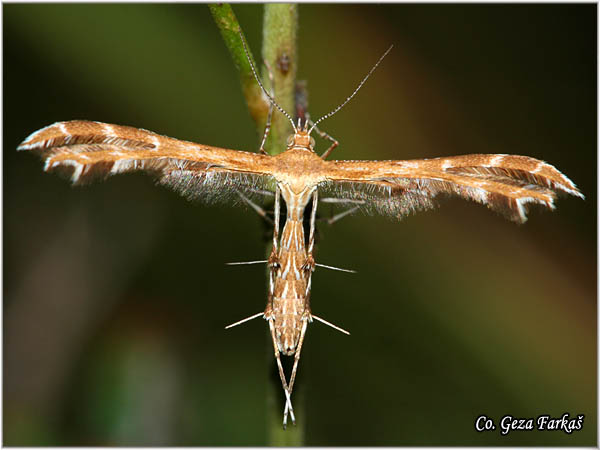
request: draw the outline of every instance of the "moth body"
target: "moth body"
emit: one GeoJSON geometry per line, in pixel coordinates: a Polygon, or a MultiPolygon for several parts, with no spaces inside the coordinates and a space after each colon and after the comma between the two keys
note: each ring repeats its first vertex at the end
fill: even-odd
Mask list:
{"type": "Polygon", "coordinates": [[[311,313],[309,303],[311,279],[314,263],[311,255],[307,251],[305,239],[303,222],[305,209],[316,188],[306,188],[297,195],[289,185],[281,183],[280,188],[281,194],[286,204],[287,216],[278,245],[270,259],[271,267],[271,278],[269,299],[265,313],[265,318],[273,323],[274,331],[274,343],[280,352],[286,355],[293,355],[296,351],[306,322],[311,320],[311,313]]]}

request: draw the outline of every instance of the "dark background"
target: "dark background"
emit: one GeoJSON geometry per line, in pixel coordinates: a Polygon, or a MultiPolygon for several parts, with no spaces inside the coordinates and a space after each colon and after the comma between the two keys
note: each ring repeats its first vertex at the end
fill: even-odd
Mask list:
{"type": "MultiPolygon", "coordinates": [[[[520,153],[548,161],[570,177],[587,199],[562,198],[555,212],[532,211],[528,224],[516,226],[479,205],[458,200],[443,200],[441,208],[397,221],[358,214],[321,230],[317,261],[357,270],[356,275],[318,270],[313,277],[312,311],[352,332],[349,338],[317,323],[309,326],[300,368],[307,445],[595,445],[597,424],[596,259],[596,5],[300,5],[299,78],[308,80],[312,117],[318,117],[343,101],[390,43],[396,46],[354,100],[322,127],[342,143],[333,156],[339,159],[404,159],[475,153],[520,153]],[[498,421],[506,413],[516,417],[559,416],[585,414],[584,429],[567,436],[564,432],[475,433],[473,423],[481,413],[498,421]]],[[[88,119],[142,127],[167,135],[211,145],[248,150],[258,149],[258,138],[245,106],[236,72],[206,5],[80,5],[4,4],[4,121],[3,125],[4,249],[4,445],[265,445],[266,390],[272,365],[272,351],[264,322],[258,320],[226,332],[222,326],[262,310],[266,301],[264,266],[226,267],[223,263],[263,258],[263,224],[249,209],[191,204],[142,175],[121,176],[85,188],[73,188],[61,178],[43,173],[39,159],[14,149],[29,133],[58,120],[88,119]]],[[[255,55],[260,56],[262,5],[234,6],[255,55]]],[[[317,138],[318,152],[328,144],[317,138]]]]}

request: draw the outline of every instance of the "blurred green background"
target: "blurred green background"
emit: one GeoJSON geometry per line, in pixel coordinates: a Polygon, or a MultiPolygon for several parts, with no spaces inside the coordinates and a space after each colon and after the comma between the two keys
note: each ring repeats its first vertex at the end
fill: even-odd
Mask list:
{"type": "MultiPolygon", "coordinates": [[[[322,127],[342,143],[333,156],[338,159],[404,159],[475,153],[507,153],[533,156],[555,165],[579,186],[587,199],[562,198],[555,213],[532,211],[528,224],[518,227],[474,203],[444,200],[441,208],[397,221],[358,214],[321,230],[317,261],[357,270],[357,275],[318,270],[313,277],[312,309],[317,314],[351,331],[350,338],[316,323],[309,328],[299,370],[307,445],[595,445],[597,424],[596,181],[596,5],[503,5],[300,5],[299,78],[308,80],[312,117],[326,113],[346,98],[390,43],[396,46],[354,100],[322,127]],[[559,416],[585,414],[584,430],[568,435],[562,432],[475,433],[474,421],[481,413],[498,421],[506,413],[516,417],[559,416]]],[[[266,301],[264,266],[226,267],[224,262],[260,259],[264,253],[264,229],[258,216],[246,208],[194,205],[140,175],[121,176],[83,188],[73,188],[61,178],[43,173],[39,159],[14,149],[29,133],[58,120],[87,119],[142,127],[167,135],[211,145],[248,150],[258,149],[258,137],[247,113],[235,69],[205,4],[150,5],[4,4],[4,22],[4,287],[4,445],[265,445],[266,389],[274,363],[266,325],[258,320],[226,332],[223,326],[262,310],[266,301]]],[[[260,57],[262,5],[234,5],[255,55],[260,57]]],[[[317,138],[317,150],[328,145],[317,138]]]]}

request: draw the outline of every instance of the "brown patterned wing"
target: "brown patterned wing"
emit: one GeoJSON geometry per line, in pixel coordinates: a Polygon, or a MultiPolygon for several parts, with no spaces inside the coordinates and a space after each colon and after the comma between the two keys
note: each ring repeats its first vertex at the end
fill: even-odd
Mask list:
{"type": "Polygon", "coordinates": [[[526,205],[531,203],[554,209],[554,203],[557,193],[565,193],[584,198],[573,182],[551,165],[530,157],[511,155],[475,155],[404,161],[328,161],[327,180],[320,188],[325,194],[340,198],[362,201],[365,209],[399,218],[410,213],[434,207],[435,198],[440,194],[455,195],[487,205],[491,209],[504,215],[509,219],[519,223],[526,222],[526,205]]]}
{"type": "Polygon", "coordinates": [[[56,123],[37,131],[28,137],[17,149],[38,153],[45,161],[44,171],[64,171],[74,184],[84,184],[98,178],[106,178],[112,175],[136,171],[146,172],[156,177],[159,183],[169,186],[188,198],[209,201],[223,200],[236,194],[237,188],[250,192],[268,188],[272,183],[269,157],[258,154],[207,146],[171,138],[138,128],[87,121],[70,121],[56,123]]]}

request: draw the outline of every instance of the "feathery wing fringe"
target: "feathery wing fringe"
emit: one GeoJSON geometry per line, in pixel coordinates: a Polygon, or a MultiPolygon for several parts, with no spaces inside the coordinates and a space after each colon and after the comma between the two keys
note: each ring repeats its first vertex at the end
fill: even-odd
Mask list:
{"type": "Polygon", "coordinates": [[[253,153],[217,148],[169,138],[143,129],[88,121],[72,121],[56,123],[31,134],[17,149],[32,151],[40,155],[45,161],[44,171],[55,171],[67,176],[73,184],[80,185],[117,174],[136,171],[143,171],[155,177],[159,183],[168,186],[188,198],[208,202],[237,199],[236,189],[245,189],[250,193],[268,189],[273,180],[268,173],[256,172],[265,156],[253,153]]]}
{"type": "Polygon", "coordinates": [[[560,192],[584,198],[575,185],[554,167],[542,161],[528,157],[512,155],[465,155],[452,157],[405,161],[332,161],[332,174],[324,185],[324,194],[348,199],[364,201],[362,208],[370,212],[375,212],[400,218],[408,214],[435,207],[435,197],[440,194],[455,195],[484,204],[493,210],[518,223],[527,221],[527,204],[531,203],[554,209],[556,194],[560,192]]]}

